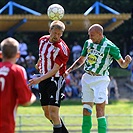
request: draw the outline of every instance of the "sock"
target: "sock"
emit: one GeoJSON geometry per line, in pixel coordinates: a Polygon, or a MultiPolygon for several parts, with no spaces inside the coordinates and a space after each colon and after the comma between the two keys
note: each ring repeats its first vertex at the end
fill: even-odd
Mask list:
{"type": "MultiPolygon", "coordinates": [[[[61,118],[60,118],[62,126],[62,133],[69,133],[64,124],[61,118]]],[[[52,120],[49,121],[53,124],[52,120]]]]}
{"type": "Polygon", "coordinates": [[[69,133],[64,124],[61,118],[60,118],[62,126],[62,133],[69,133]]]}
{"type": "Polygon", "coordinates": [[[107,126],[106,122],[106,118],[104,117],[100,117],[96,120],[98,120],[98,133],[106,133],[107,126]]]}
{"type": "Polygon", "coordinates": [[[53,133],[62,133],[62,125],[54,125],[53,129],[53,133]]]}
{"type": "Polygon", "coordinates": [[[92,125],[92,121],[91,116],[83,116],[82,129],[82,133],[90,133],[90,132],[92,125]]]}

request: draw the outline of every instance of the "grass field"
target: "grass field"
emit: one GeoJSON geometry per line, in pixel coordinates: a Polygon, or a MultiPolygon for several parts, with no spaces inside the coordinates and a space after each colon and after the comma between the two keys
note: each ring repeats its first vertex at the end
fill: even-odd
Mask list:
{"type": "MultiPolygon", "coordinates": [[[[133,129],[133,106],[133,101],[109,101],[109,103],[110,104],[106,105],[106,115],[108,123],[108,127],[109,129],[126,130],[130,128],[133,129]]],[[[21,120],[17,118],[17,123],[21,124],[24,127],[21,127],[21,130],[31,130],[31,129],[35,131],[38,130],[44,130],[50,131],[52,128],[50,122],[45,118],[44,118],[42,109],[41,108],[39,100],[32,105],[28,107],[21,107],[21,105],[18,109],[18,115],[22,115],[21,120]],[[35,126],[35,125],[39,125],[40,126],[35,126]],[[30,126],[26,126],[26,124],[28,125],[30,126]]],[[[76,130],[81,130],[82,116],[82,105],[80,100],[79,99],[77,100],[64,100],[60,109],[60,113],[65,123],[70,131],[73,130],[74,130],[78,133],[76,130]]],[[[96,130],[97,126],[97,121],[95,115],[95,107],[94,105],[93,112],[93,130],[96,130]]],[[[130,131],[125,131],[126,133],[130,133],[130,131]]],[[[20,128],[19,126],[17,129],[20,128]]]]}
{"type": "MultiPolygon", "coordinates": [[[[124,101],[122,100],[120,101],[109,101],[109,104],[106,105],[106,114],[133,114],[133,101],[124,100],[124,101]]],[[[70,115],[71,114],[82,114],[82,105],[80,100],[78,99],[74,100],[64,100],[62,103],[60,111],[61,114],[70,115]]],[[[37,101],[35,103],[28,107],[25,107],[19,106],[18,111],[17,115],[18,114],[42,114],[43,112],[41,108],[40,103],[41,102],[37,101]]],[[[95,114],[95,105],[93,109],[93,114],[95,114]]]]}

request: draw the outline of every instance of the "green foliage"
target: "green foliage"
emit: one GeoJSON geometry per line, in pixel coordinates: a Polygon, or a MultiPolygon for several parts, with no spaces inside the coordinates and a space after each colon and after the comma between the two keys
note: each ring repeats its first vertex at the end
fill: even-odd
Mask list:
{"type": "Polygon", "coordinates": [[[109,73],[110,71],[110,76],[117,77],[127,77],[131,75],[131,72],[129,70],[120,68],[110,68],[109,73]]]}
{"type": "MultiPolygon", "coordinates": [[[[44,0],[23,0],[17,1],[19,0],[12,0],[15,2],[19,4],[27,7],[43,14],[46,14],[48,6],[54,3],[56,3],[60,4],[64,7],[66,15],[67,14],[82,14],[97,1],[95,0],[70,0],[44,0]]],[[[121,25],[115,29],[111,32],[105,32],[104,34],[120,48],[122,55],[126,55],[131,49],[132,43],[131,36],[133,36],[133,20],[129,19],[131,20],[126,21],[121,25]]],[[[41,36],[48,33],[43,32],[33,33],[34,32],[30,33],[20,32],[16,31],[18,32],[14,33],[14,37],[19,40],[21,38],[28,44],[29,50],[30,51],[37,57],[38,54],[38,50],[37,46],[38,40],[41,36]]],[[[133,3],[132,0],[127,0],[121,1],[123,0],[117,0],[117,2],[113,0],[108,0],[104,1],[99,1],[102,3],[121,13],[131,13],[133,7],[133,3]]],[[[73,44],[73,41],[77,39],[77,40],[82,47],[86,39],[88,39],[87,30],[83,32],[65,32],[63,36],[63,38],[70,48],[73,44]]],[[[14,10],[14,14],[29,14],[29,13],[15,7],[14,10]]],[[[3,33],[1,31],[0,35],[0,41],[2,41],[7,35],[7,31],[3,33]]],[[[1,8],[5,5],[6,5],[9,0],[1,0],[0,3],[0,8],[1,8]]],[[[101,7],[100,8],[100,13],[108,13],[110,12],[106,10],[101,7]]],[[[8,14],[8,9],[7,9],[1,14],[8,14]]],[[[90,13],[94,13],[95,10],[94,10],[90,13]]]]}

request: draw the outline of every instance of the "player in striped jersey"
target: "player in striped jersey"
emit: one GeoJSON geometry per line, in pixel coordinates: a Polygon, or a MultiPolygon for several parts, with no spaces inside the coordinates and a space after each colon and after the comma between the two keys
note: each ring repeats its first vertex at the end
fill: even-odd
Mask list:
{"type": "Polygon", "coordinates": [[[31,79],[29,85],[36,84],[40,83],[39,84],[39,88],[41,95],[41,99],[40,99],[42,107],[44,111],[46,118],[47,118],[53,123],[53,127],[54,133],[68,133],[68,132],[59,116],[59,111],[61,100],[61,92],[63,91],[64,87],[64,81],[63,74],[65,73],[66,67],[67,62],[69,58],[70,51],[68,47],[64,41],[60,38],[62,35],[65,29],[65,26],[63,22],[56,20],[58,21],[54,21],[50,24],[50,28],[49,31],[50,35],[46,35],[40,38],[39,41],[39,60],[36,66],[39,70],[39,71],[42,75],[42,76],[37,78],[31,79]]]}
{"type": "Polygon", "coordinates": [[[88,29],[89,39],[85,41],[83,49],[80,57],[67,69],[66,74],[67,75],[73,70],[79,68],[83,63],[85,72],[82,77],[82,91],[83,95],[82,99],[83,107],[83,116],[82,129],[82,133],[90,133],[91,128],[92,126],[92,122],[91,117],[93,105],[95,102],[96,106],[96,113],[98,124],[98,133],[106,133],[107,123],[106,125],[105,110],[105,105],[108,97],[107,96],[107,88],[109,84],[110,80],[109,78],[109,74],[108,70],[114,58],[122,68],[127,68],[132,59],[128,54],[124,59],[123,59],[120,53],[120,51],[118,47],[104,36],[103,33],[103,28],[102,26],[98,24],[94,24],[88,29]]]}

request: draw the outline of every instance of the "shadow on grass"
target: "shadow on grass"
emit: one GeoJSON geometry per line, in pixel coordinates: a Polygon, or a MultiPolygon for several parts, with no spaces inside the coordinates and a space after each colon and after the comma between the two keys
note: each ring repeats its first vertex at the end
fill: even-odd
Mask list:
{"type": "MultiPolygon", "coordinates": [[[[81,100],[79,99],[72,99],[70,100],[64,100],[61,102],[61,106],[69,106],[74,105],[72,106],[77,105],[82,105],[81,100]]],[[[39,100],[35,101],[31,106],[28,107],[38,106],[41,106],[40,101],[39,100]]]]}
{"type": "MultiPolygon", "coordinates": [[[[61,102],[61,106],[73,106],[76,105],[74,106],[78,105],[82,105],[81,99],[66,99],[68,100],[64,100],[61,102]]],[[[127,100],[109,100],[109,105],[112,104],[112,105],[123,104],[128,104],[130,107],[132,105],[133,107],[133,101],[127,100]]],[[[37,106],[41,106],[40,101],[38,100],[35,102],[30,106],[28,107],[37,106]]]]}

